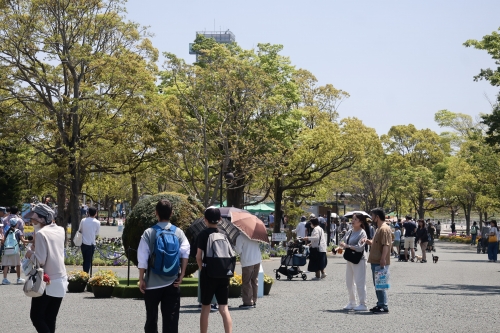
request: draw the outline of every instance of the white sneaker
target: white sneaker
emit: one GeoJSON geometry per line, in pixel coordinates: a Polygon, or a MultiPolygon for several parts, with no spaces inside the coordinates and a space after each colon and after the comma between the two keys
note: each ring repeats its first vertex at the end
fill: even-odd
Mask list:
{"type": "Polygon", "coordinates": [[[354,305],[350,303],[349,303],[342,309],[345,310],[352,310],[354,309],[354,305]]]}
{"type": "Polygon", "coordinates": [[[353,309],[355,311],[368,311],[368,309],[366,305],[364,304],[360,304],[353,309]]]}
{"type": "Polygon", "coordinates": [[[25,279],[19,278],[17,280],[17,284],[21,284],[25,283],[25,279]]]}
{"type": "Polygon", "coordinates": [[[11,284],[9,280],[5,278],[4,278],[2,282],[2,285],[10,285],[11,284]]]}
{"type": "Polygon", "coordinates": [[[321,279],[323,279],[327,277],[327,274],[326,273],[321,275],[321,279]]]}

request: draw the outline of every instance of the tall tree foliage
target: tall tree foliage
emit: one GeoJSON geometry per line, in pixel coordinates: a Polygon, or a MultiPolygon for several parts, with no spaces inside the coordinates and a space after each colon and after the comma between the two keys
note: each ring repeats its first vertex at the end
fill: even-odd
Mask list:
{"type": "Polygon", "coordinates": [[[124,21],[122,17],[124,13],[123,2],[118,0],[42,0],[32,1],[6,1],[6,8],[0,12],[0,73],[4,73],[0,82],[0,89],[3,93],[3,102],[10,103],[8,120],[28,144],[39,154],[43,154],[56,166],[59,213],[61,218],[68,192],[70,199],[69,210],[74,231],[78,223],[79,211],[79,197],[85,175],[95,163],[94,157],[108,153],[118,132],[127,131],[127,112],[134,112],[132,105],[141,103],[147,91],[154,89],[154,76],[156,53],[145,33],[137,24],[124,21]]]}

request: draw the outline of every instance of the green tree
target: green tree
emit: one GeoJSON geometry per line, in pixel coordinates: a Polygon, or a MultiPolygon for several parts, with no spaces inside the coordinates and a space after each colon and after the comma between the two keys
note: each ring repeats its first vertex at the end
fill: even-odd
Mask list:
{"type": "Polygon", "coordinates": [[[152,47],[145,30],[123,19],[124,9],[120,0],[50,0],[30,1],[6,1],[6,8],[0,12],[0,73],[4,73],[0,85],[4,102],[11,101],[9,120],[25,127],[19,133],[37,153],[46,156],[55,166],[59,217],[63,216],[67,192],[70,198],[69,210],[74,231],[79,221],[79,197],[84,179],[91,166],[95,165],[94,157],[109,153],[109,146],[117,136],[116,131],[126,131],[126,111],[134,112],[132,105],[140,104],[148,90],[154,90],[156,50],[152,47]]]}

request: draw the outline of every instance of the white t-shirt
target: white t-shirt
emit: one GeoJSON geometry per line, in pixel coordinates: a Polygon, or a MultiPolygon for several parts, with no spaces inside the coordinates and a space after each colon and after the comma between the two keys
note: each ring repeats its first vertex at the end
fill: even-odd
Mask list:
{"type": "Polygon", "coordinates": [[[100,235],[99,234],[100,228],[100,222],[96,219],[92,217],[87,217],[81,221],[80,230],[82,234],[82,243],[86,245],[95,245],[96,236],[100,235]]]}
{"type": "Polygon", "coordinates": [[[296,226],[298,227],[294,230],[292,231],[296,233],[297,237],[306,237],[306,222],[301,222],[296,226]]]}

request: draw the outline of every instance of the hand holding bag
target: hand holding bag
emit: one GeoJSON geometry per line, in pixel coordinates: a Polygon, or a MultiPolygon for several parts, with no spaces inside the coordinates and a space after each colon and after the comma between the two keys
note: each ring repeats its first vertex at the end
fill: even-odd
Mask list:
{"type": "Polygon", "coordinates": [[[497,236],[495,235],[490,235],[488,238],[488,242],[491,243],[499,242],[498,241],[497,236]]]}
{"type": "MultiPolygon", "coordinates": [[[[345,248],[343,258],[348,261],[354,264],[358,264],[363,256],[363,252],[358,252],[348,248],[345,248]]],[[[347,245],[349,244],[349,240],[351,236],[352,232],[351,230],[347,240],[347,245]]]]}
{"type": "Polygon", "coordinates": [[[44,270],[40,266],[35,257],[35,264],[33,269],[29,274],[27,279],[24,285],[23,290],[26,296],[31,297],[39,297],[43,295],[45,291],[46,286],[46,282],[44,282],[43,278],[44,274],[44,270]]]}

